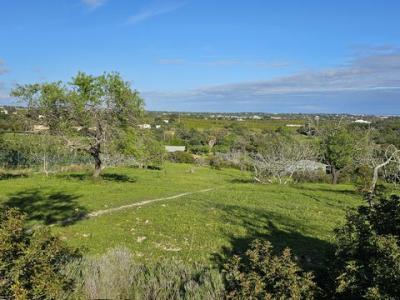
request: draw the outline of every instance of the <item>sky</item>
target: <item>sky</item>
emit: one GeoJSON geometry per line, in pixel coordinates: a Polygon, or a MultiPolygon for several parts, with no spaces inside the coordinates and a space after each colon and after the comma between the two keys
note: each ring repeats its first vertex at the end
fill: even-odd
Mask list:
{"type": "Polygon", "coordinates": [[[149,110],[220,112],[321,113],[400,114],[400,1],[396,0],[313,0],[90,0],[0,0],[0,106],[16,102],[8,95],[15,85],[48,81],[68,81],[79,71],[99,76],[104,72],[117,71],[141,93],[149,110]]]}

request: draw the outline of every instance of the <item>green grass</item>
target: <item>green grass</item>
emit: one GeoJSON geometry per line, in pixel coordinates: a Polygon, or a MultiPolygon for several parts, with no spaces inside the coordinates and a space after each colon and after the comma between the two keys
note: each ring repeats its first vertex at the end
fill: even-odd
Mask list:
{"type": "Polygon", "coordinates": [[[84,246],[89,253],[103,253],[107,249],[116,246],[125,246],[131,249],[139,261],[155,261],[169,257],[178,257],[186,261],[192,261],[217,263],[231,250],[243,250],[253,238],[268,238],[279,249],[289,246],[300,259],[312,264],[319,264],[334,242],[332,234],[332,229],[342,223],[346,209],[360,204],[361,200],[350,185],[308,184],[286,186],[253,184],[249,180],[251,175],[235,170],[227,169],[219,171],[199,167],[193,172],[188,172],[193,166],[181,164],[167,164],[162,171],[129,168],[107,169],[105,179],[96,181],[86,177],[81,173],[46,177],[41,175],[33,175],[26,178],[6,178],[0,181],[0,202],[13,206],[19,206],[28,213],[28,217],[33,224],[57,224],[51,228],[72,246],[84,246]],[[199,190],[206,188],[216,188],[210,192],[195,194],[176,199],[158,202],[105,215],[90,219],[79,219],[82,215],[93,211],[186,192],[199,190]],[[57,225],[65,219],[71,220],[68,225],[57,225]]]}
{"type": "Polygon", "coordinates": [[[285,120],[287,119],[279,120],[270,119],[256,120],[246,119],[242,121],[222,119],[216,119],[194,118],[185,117],[181,119],[181,123],[185,125],[186,127],[191,128],[199,129],[203,130],[213,128],[223,128],[232,124],[240,125],[246,127],[250,129],[263,130],[269,129],[274,130],[280,127],[284,127],[291,131],[295,132],[298,128],[290,127],[286,127],[287,124],[293,124],[304,125],[307,120],[301,119],[295,119],[285,120]]]}

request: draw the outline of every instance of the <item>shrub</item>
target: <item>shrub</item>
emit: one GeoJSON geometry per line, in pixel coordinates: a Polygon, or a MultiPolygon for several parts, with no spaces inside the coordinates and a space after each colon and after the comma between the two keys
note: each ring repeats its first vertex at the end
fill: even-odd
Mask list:
{"type": "Polygon", "coordinates": [[[357,211],[348,213],[345,225],[335,231],[338,242],[335,264],[337,287],[336,291],[339,296],[348,299],[360,298],[377,299],[397,299],[400,294],[400,196],[393,195],[387,199],[383,197],[371,206],[360,206],[357,211]]]}
{"type": "Polygon", "coordinates": [[[325,172],[321,171],[301,171],[299,172],[294,172],[292,178],[294,182],[299,183],[327,183],[331,182],[329,177],[325,172]]]}
{"type": "Polygon", "coordinates": [[[187,266],[178,261],[166,261],[158,263],[154,265],[144,265],[136,263],[128,249],[112,249],[102,256],[96,257],[88,257],[83,260],[80,272],[79,287],[76,297],[81,297],[91,299],[208,299],[219,299],[223,297],[223,291],[224,287],[221,275],[215,270],[200,266],[187,266]]]}
{"type": "Polygon", "coordinates": [[[210,151],[210,147],[207,145],[194,145],[189,147],[189,151],[194,154],[200,155],[204,154],[208,154],[210,151]]]}
{"type": "Polygon", "coordinates": [[[221,157],[213,155],[212,155],[208,157],[208,162],[211,168],[217,170],[221,170],[222,167],[224,167],[224,163],[221,157]]]}
{"type": "Polygon", "coordinates": [[[188,163],[190,164],[195,162],[193,155],[187,152],[173,152],[168,154],[168,159],[173,162],[178,163],[188,163]]]}
{"type": "Polygon", "coordinates": [[[284,250],[281,256],[276,256],[272,255],[272,246],[270,242],[256,240],[252,244],[243,257],[235,256],[225,265],[226,279],[228,298],[237,299],[313,299],[316,292],[316,285],[313,280],[313,275],[310,273],[304,273],[301,269],[292,259],[291,251],[288,248],[284,250]]]}
{"type": "Polygon", "coordinates": [[[79,257],[79,252],[66,247],[59,239],[51,235],[48,230],[40,229],[29,233],[25,226],[25,217],[17,209],[7,209],[0,215],[0,297],[23,299],[56,299],[65,298],[71,290],[73,284],[72,280],[63,275],[63,270],[64,266],[73,260],[79,257]]]}

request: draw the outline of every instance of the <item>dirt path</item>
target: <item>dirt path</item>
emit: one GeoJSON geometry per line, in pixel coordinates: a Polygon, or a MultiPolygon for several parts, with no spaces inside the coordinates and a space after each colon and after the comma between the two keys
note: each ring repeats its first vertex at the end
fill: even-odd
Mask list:
{"type": "Polygon", "coordinates": [[[145,205],[153,203],[162,201],[175,199],[194,194],[201,193],[205,193],[215,189],[216,188],[207,188],[209,189],[198,190],[200,191],[188,192],[179,194],[172,196],[155,199],[152,199],[139,202],[118,207],[103,210],[95,211],[91,213],[90,213],[85,217],[89,218],[92,218],[111,213],[131,208],[145,205]]]}

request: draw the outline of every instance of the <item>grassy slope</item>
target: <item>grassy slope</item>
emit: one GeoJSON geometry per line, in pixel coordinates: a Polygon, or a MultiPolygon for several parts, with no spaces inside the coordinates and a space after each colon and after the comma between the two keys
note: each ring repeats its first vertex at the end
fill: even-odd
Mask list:
{"type": "Polygon", "coordinates": [[[268,238],[279,247],[290,246],[301,259],[318,263],[326,250],[330,248],[332,242],[332,229],[342,222],[345,209],[359,204],[362,200],[354,194],[352,187],[344,185],[310,184],[289,186],[267,185],[259,185],[248,182],[248,175],[235,170],[216,171],[205,168],[197,168],[194,173],[188,172],[191,166],[170,164],[162,171],[154,171],[124,168],[107,170],[108,174],[119,173],[136,180],[133,182],[124,182],[124,178],[116,178],[121,181],[79,179],[79,174],[69,178],[59,176],[46,178],[38,175],[26,178],[0,180],[0,202],[22,207],[28,213],[33,223],[53,223],[84,212],[113,207],[144,200],[212,187],[218,188],[205,194],[197,194],[113,213],[92,219],[76,220],[72,225],[52,227],[68,242],[73,245],[86,247],[90,253],[99,253],[108,248],[120,245],[126,246],[133,250],[138,259],[153,261],[165,257],[176,256],[189,261],[217,262],[224,255],[225,249],[243,249],[250,240],[259,237],[268,238]]]}

